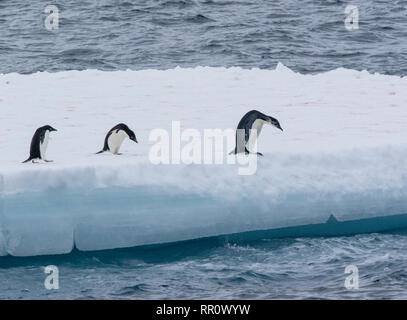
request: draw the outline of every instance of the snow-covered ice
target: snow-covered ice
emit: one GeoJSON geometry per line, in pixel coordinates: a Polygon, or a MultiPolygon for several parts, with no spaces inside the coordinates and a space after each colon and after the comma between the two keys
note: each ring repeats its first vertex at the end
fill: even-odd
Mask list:
{"type": "Polygon", "coordinates": [[[0,160],[0,255],[10,254],[20,256],[70,252],[74,245],[81,250],[95,250],[176,241],[237,232],[323,222],[333,213],[339,220],[407,213],[407,89],[407,78],[341,69],[315,75],[300,75],[280,64],[273,70],[198,67],[191,69],[152,70],[104,72],[95,70],[40,73],[29,75],[10,74],[0,75],[0,147],[2,156],[0,160]],[[153,165],[147,157],[150,149],[149,132],[156,128],[171,129],[171,121],[181,121],[182,128],[207,129],[234,129],[245,112],[255,108],[278,119],[285,132],[266,126],[261,133],[258,148],[265,156],[259,159],[257,172],[251,176],[241,176],[234,165],[153,165]],[[59,131],[51,134],[47,155],[54,163],[22,164],[28,155],[30,140],[36,128],[49,123],[59,131]],[[126,140],[121,148],[122,156],[93,154],[101,149],[106,132],[121,121],[135,131],[139,144],[126,140]]]}

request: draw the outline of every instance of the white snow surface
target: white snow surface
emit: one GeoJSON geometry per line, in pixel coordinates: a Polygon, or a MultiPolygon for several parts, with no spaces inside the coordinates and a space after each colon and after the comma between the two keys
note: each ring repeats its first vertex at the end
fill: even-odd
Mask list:
{"type": "Polygon", "coordinates": [[[66,253],[71,251],[74,245],[81,250],[97,250],[184,240],[237,232],[323,222],[332,214],[340,220],[407,213],[407,78],[341,69],[315,75],[301,75],[279,64],[275,70],[200,67],[188,69],[125,71],[106,72],[93,70],[50,73],[42,72],[29,75],[11,74],[0,75],[0,112],[2,123],[0,130],[0,255],[23,256],[66,253]],[[149,141],[149,132],[156,128],[171,129],[171,121],[180,121],[182,128],[207,129],[235,129],[242,116],[253,108],[279,119],[284,132],[265,125],[259,138],[258,150],[265,155],[259,159],[256,175],[248,176],[237,175],[237,165],[177,165],[151,164],[148,155],[153,142],[149,141]],[[21,164],[28,156],[30,141],[35,129],[47,123],[59,130],[52,133],[46,156],[54,163],[21,164]],[[136,134],[139,144],[125,139],[119,156],[106,153],[99,155],[107,131],[119,122],[125,122],[136,134]]]}

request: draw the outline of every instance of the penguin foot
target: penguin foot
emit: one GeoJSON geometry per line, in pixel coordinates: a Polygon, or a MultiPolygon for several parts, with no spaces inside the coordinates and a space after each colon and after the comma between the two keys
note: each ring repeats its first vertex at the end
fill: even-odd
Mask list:
{"type": "Polygon", "coordinates": [[[253,153],[255,152],[245,152],[246,157],[247,156],[251,154],[253,154],[259,156],[263,156],[263,154],[259,152],[253,153]]]}
{"type": "MultiPolygon", "coordinates": [[[[254,154],[259,156],[263,156],[263,154],[259,152],[253,153],[255,152],[251,152],[246,149],[244,152],[244,154],[247,156],[251,154],[254,154]]],[[[243,152],[240,152],[238,153],[234,150],[230,152],[229,155],[234,154],[242,154],[243,152]]]]}
{"type": "Polygon", "coordinates": [[[46,160],[44,159],[45,162],[53,162],[53,160],[46,160]]]}
{"type": "Polygon", "coordinates": [[[259,152],[253,153],[255,152],[251,152],[247,150],[245,151],[245,155],[254,154],[258,156],[263,156],[263,154],[259,152]]]}

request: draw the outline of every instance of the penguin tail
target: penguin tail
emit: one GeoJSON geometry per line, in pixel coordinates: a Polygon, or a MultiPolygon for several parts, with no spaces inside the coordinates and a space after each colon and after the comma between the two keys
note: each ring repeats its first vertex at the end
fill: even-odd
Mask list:
{"type": "Polygon", "coordinates": [[[28,159],[22,162],[22,163],[26,163],[32,160],[33,159],[29,158],[28,159]]]}
{"type": "Polygon", "coordinates": [[[230,152],[229,151],[229,155],[236,154],[237,154],[236,148],[230,152]]]}
{"type": "Polygon", "coordinates": [[[103,149],[96,153],[97,154],[101,154],[101,153],[109,151],[109,149],[107,148],[103,148],[103,149]]]}

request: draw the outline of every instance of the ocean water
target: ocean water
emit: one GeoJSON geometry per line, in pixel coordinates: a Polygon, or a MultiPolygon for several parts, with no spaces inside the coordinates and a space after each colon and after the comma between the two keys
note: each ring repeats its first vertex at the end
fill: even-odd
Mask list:
{"type": "Polygon", "coordinates": [[[326,238],[266,239],[252,243],[237,244],[229,243],[216,239],[196,241],[153,249],[137,248],[85,253],[76,251],[68,255],[60,256],[21,258],[5,257],[0,259],[0,299],[407,299],[407,293],[405,289],[407,278],[407,236],[400,234],[370,234],[348,237],[326,238]],[[46,275],[43,268],[48,265],[56,265],[59,269],[59,290],[47,290],[44,285],[46,275]],[[349,265],[357,266],[359,274],[359,289],[349,289],[345,288],[345,268],[349,265]]]}
{"type": "MultiPolygon", "coordinates": [[[[98,69],[105,70],[146,69],[165,69],[177,66],[190,67],[199,65],[271,69],[280,61],[293,70],[303,73],[316,73],[341,67],[402,76],[407,75],[407,1],[344,1],[324,0],[316,1],[278,0],[274,1],[244,0],[151,0],[129,1],[121,0],[55,1],[60,13],[59,29],[50,31],[44,27],[46,2],[42,1],[2,0],[0,4],[0,73],[98,69]],[[359,30],[348,31],[344,25],[346,4],[358,5],[359,11],[359,30]]],[[[229,243],[219,239],[200,240],[154,248],[135,248],[86,253],[77,251],[67,255],[23,258],[0,257],[0,299],[270,299],[407,299],[407,236],[401,232],[392,234],[373,234],[331,238],[264,239],[260,241],[243,243],[229,243]],[[47,290],[44,286],[45,275],[43,267],[53,264],[59,268],[59,290],[47,290]],[[345,287],[345,267],[355,265],[359,271],[359,289],[350,290],[345,287]]]]}
{"type": "Polygon", "coordinates": [[[107,70],[128,69],[166,69],[178,66],[187,67],[200,65],[211,66],[239,66],[247,68],[257,67],[269,69],[274,68],[279,61],[291,69],[303,73],[315,73],[342,67],[386,74],[407,75],[407,63],[405,58],[407,51],[407,0],[357,0],[353,1],[333,0],[138,0],[78,0],[52,1],[59,9],[59,29],[50,31],[43,25],[47,15],[44,10],[48,3],[43,1],[1,0],[0,5],[0,73],[72,70],[95,69],[107,70]],[[348,4],[356,5],[359,10],[359,29],[350,31],[345,28],[345,9],[348,4]]]}

